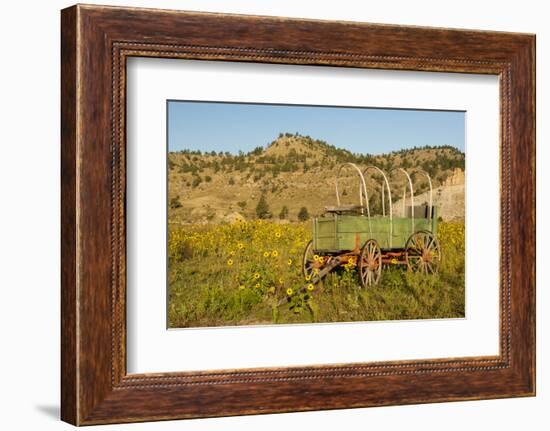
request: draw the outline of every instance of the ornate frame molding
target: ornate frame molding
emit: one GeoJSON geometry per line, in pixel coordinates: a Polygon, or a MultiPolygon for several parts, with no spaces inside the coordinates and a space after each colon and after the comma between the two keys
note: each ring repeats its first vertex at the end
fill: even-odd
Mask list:
{"type": "Polygon", "coordinates": [[[535,370],[534,283],[535,200],[534,173],[534,36],[515,34],[329,22],[77,5],[62,12],[62,395],[62,419],[74,424],[89,424],[337,408],[533,395],[535,370]],[[500,76],[501,112],[501,299],[500,356],[491,357],[446,358],[431,360],[259,369],[126,375],[125,271],[125,195],[126,59],[132,56],[369,68],[493,74],[500,76]],[[300,396],[304,390],[310,394],[307,400],[300,396]],[[519,207],[528,218],[516,214],[519,207]],[[269,28],[258,35],[257,28],[269,28]],[[254,400],[247,396],[253,390],[254,400]]]}

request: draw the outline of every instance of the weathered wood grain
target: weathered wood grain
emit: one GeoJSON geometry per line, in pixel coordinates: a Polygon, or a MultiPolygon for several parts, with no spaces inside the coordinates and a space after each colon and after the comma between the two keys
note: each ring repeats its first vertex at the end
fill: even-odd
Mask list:
{"type": "Polygon", "coordinates": [[[77,208],[76,199],[76,132],[76,108],[77,102],[76,67],[77,61],[76,38],[77,31],[76,22],[76,8],[67,9],[62,15],[61,28],[61,183],[61,285],[61,312],[62,316],[61,329],[61,417],[68,422],[74,423],[78,422],[78,405],[77,382],[78,367],[77,360],[77,304],[76,235],[77,228],[76,223],[77,208]]]}

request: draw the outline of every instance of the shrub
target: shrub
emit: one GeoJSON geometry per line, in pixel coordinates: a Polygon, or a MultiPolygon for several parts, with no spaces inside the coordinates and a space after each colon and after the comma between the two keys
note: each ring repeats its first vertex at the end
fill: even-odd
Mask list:
{"type": "Polygon", "coordinates": [[[180,199],[179,196],[180,195],[173,197],[170,200],[169,205],[171,209],[176,209],[181,207],[182,205],[179,199],[180,199]]]}
{"type": "Polygon", "coordinates": [[[212,221],[215,218],[216,214],[215,210],[213,209],[209,206],[207,206],[207,210],[206,217],[208,221],[212,221]]]}
{"type": "Polygon", "coordinates": [[[287,206],[285,206],[287,205],[283,206],[280,213],[279,214],[279,218],[282,219],[286,219],[288,216],[288,211],[289,213],[287,206]]]}
{"type": "Polygon", "coordinates": [[[298,215],[298,219],[301,221],[305,221],[309,219],[309,213],[306,207],[302,207],[299,212],[298,215]]]}
{"type": "Polygon", "coordinates": [[[194,177],[192,181],[192,187],[195,188],[202,183],[202,178],[198,175],[194,177]]]}
{"type": "Polygon", "coordinates": [[[259,219],[267,219],[272,217],[269,206],[265,197],[266,196],[262,194],[256,208],[256,214],[259,219]]]}

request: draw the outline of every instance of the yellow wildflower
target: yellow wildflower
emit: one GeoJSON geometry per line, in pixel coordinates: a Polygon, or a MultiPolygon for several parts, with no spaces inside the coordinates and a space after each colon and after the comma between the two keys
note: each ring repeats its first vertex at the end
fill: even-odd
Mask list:
{"type": "Polygon", "coordinates": [[[312,291],[314,290],[314,285],[311,283],[307,285],[307,290],[312,291]]]}
{"type": "Polygon", "coordinates": [[[273,250],[271,254],[273,256],[271,257],[276,257],[278,256],[278,252],[277,250],[273,250]]]}
{"type": "Polygon", "coordinates": [[[267,251],[266,251],[263,253],[264,257],[269,257],[270,253],[267,251]]]}
{"type": "Polygon", "coordinates": [[[275,237],[278,238],[282,237],[281,236],[281,231],[280,233],[279,231],[275,233],[275,237]]]}
{"type": "Polygon", "coordinates": [[[314,261],[317,261],[315,262],[319,261],[320,256],[316,254],[314,256],[314,261]]]}
{"type": "Polygon", "coordinates": [[[245,288],[245,286],[244,285],[240,285],[239,288],[239,290],[244,290],[245,288]]]}
{"type": "Polygon", "coordinates": [[[257,283],[255,286],[256,289],[259,289],[261,287],[260,283],[257,283]]]}
{"type": "Polygon", "coordinates": [[[232,266],[234,262],[233,261],[232,259],[228,259],[227,261],[227,265],[230,266],[232,266]]]}
{"type": "Polygon", "coordinates": [[[289,288],[286,290],[287,295],[290,296],[293,294],[293,289],[289,288]]]}
{"type": "Polygon", "coordinates": [[[311,279],[311,275],[309,274],[305,276],[305,280],[308,281],[312,280],[311,279]]]}
{"type": "Polygon", "coordinates": [[[260,274],[259,273],[255,273],[254,276],[255,279],[259,279],[260,278],[260,274]]]}
{"type": "Polygon", "coordinates": [[[239,249],[243,249],[244,248],[244,244],[241,242],[240,243],[239,242],[237,246],[239,249]]]}
{"type": "Polygon", "coordinates": [[[292,265],[293,261],[290,257],[288,260],[288,264],[289,266],[292,265]]]}
{"type": "Polygon", "coordinates": [[[278,282],[279,280],[279,284],[284,284],[284,282],[283,278],[279,278],[278,282]]]}

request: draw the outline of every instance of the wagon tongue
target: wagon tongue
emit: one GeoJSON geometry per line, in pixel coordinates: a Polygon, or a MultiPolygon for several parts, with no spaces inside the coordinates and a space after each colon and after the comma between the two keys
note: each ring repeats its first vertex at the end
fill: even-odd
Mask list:
{"type": "MultiPolygon", "coordinates": [[[[314,281],[313,279],[313,284],[315,284],[319,283],[322,279],[323,278],[336,267],[342,263],[343,259],[340,255],[336,257],[332,258],[323,268],[319,273],[314,281]]],[[[300,288],[304,290],[304,287],[300,288]]]]}
{"type": "MultiPolygon", "coordinates": [[[[315,278],[311,280],[311,284],[317,284],[329,273],[335,268],[343,262],[343,257],[337,256],[329,261],[323,268],[315,278]]],[[[297,290],[297,293],[301,293],[307,290],[308,283],[297,290]]],[[[278,306],[279,306],[287,302],[289,298],[285,297],[278,302],[278,306]]]]}

